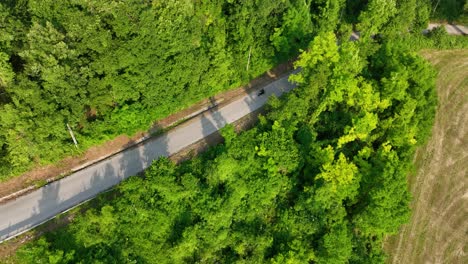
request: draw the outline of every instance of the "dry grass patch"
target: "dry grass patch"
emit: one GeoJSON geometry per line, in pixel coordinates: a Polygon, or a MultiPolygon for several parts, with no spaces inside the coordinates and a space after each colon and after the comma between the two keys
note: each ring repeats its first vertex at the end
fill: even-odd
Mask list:
{"type": "Polygon", "coordinates": [[[403,226],[398,235],[388,239],[385,247],[390,255],[389,263],[468,263],[467,249],[468,241],[468,192],[467,188],[468,172],[468,49],[460,50],[436,51],[431,50],[423,51],[422,55],[438,68],[437,87],[439,103],[432,136],[426,146],[418,150],[415,157],[416,172],[409,180],[410,188],[413,195],[412,210],[413,214],[410,223],[403,226]]]}

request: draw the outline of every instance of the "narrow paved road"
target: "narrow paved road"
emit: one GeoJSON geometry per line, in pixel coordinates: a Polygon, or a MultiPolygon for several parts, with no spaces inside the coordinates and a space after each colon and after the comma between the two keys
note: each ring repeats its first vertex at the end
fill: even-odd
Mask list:
{"type": "MultiPolygon", "coordinates": [[[[151,164],[152,160],[162,156],[169,156],[202,139],[228,124],[239,119],[264,105],[270,95],[274,94],[278,96],[293,89],[294,85],[287,81],[288,75],[265,87],[265,94],[258,96],[256,92],[247,95],[219,109],[214,109],[194,118],[160,137],[148,140],[137,147],[129,149],[108,158],[58,181],[52,183],[17,199],[0,205],[0,242],[20,234],[89,199],[117,184],[124,179],[141,172],[151,164]]],[[[468,28],[458,25],[445,25],[449,34],[464,35],[468,34],[468,28]]],[[[430,24],[429,29],[438,26],[438,24],[430,24]]],[[[360,35],[356,34],[351,37],[357,39],[360,35]]]]}
{"type": "Polygon", "coordinates": [[[117,184],[124,179],[136,174],[149,166],[153,160],[159,157],[173,154],[215,132],[226,125],[239,119],[264,105],[271,94],[278,96],[294,88],[294,84],[288,83],[288,75],[264,87],[265,93],[259,96],[254,92],[243,97],[219,109],[213,109],[202,114],[175,128],[162,136],[149,140],[136,147],[126,150],[60,180],[52,183],[19,198],[0,205],[0,242],[22,233],[87,200],[117,184]]]}
{"type": "MultiPolygon", "coordinates": [[[[462,25],[446,24],[444,26],[448,34],[455,35],[468,35],[468,27],[462,25]]],[[[434,23],[430,23],[428,26],[428,30],[431,30],[441,25],[441,24],[434,23]]]]}

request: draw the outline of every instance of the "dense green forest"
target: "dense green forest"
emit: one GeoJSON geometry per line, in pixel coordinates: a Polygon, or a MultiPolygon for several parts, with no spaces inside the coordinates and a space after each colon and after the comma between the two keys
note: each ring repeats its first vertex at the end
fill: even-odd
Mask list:
{"type": "Polygon", "coordinates": [[[130,133],[194,101],[247,81],[274,65],[300,53],[295,65],[302,70],[291,78],[299,86],[283,98],[270,98],[266,113],[255,127],[238,135],[230,125],[221,131],[225,141],[200,156],[177,165],[165,158],[158,160],[140,177],[132,177],[117,187],[113,199],[100,201],[97,206],[78,216],[69,226],[47,234],[17,251],[18,263],[37,263],[383,263],[385,258],[382,246],[383,236],[397,232],[400,225],[408,220],[410,196],[405,181],[415,149],[429,137],[436,107],[433,68],[413,51],[425,47],[465,46],[467,40],[450,38],[438,29],[427,36],[419,36],[431,13],[431,1],[393,0],[209,1],[31,1],[9,1],[1,6],[5,23],[2,42],[1,119],[2,168],[7,173],[72,152],[72,145],[66,133],[65,123],[73,125],[81,144],[89,145],[120,133],[130,133]],[[361,40],[354,42],[347,41],[353,27],[361,32],[361,40]],[[247,71],[246,62],[251,49],[252,67],[247,71]]]}
{"type": "Polygon", "coordinates": [[[53,162],[65,156],[79,153],[94,145],[122,134],[130,134],[149,128],[153,122],[216,93],[245,83],[281,62],[294,57],[319,33],[333,31],[343,39],[347,39],[353,26],[367,36],[379,33],[406,32],[418,32],[426,26],[431,10],[431,1],[397,0],[392,1],[303,0],[150,1],[136,0],[1,0],[0,5],[0,180],[22,173],[33,166],[53,162]],[[77,151],[67,131],[67,123],[74,130],[80,147],[77,151]],[[247,70],[246,64],[250,54],[251,60],[247,70]]]}
{"type": "Polygon", "coordinates": [[[47,235],[28,247],[22,249],[19,254],[21,260],[27,262],[76,263],[230,263],[344,263],[349,261],[355,263],[382,262],[384,258],[381,245],[383,235],[397,232],[399,226],[408,219],[409,213],[406,178],[415,147],[424,142],[430,133],[436,102],[434,86],[434,71],[428,63],[418,56],[388,42],[381,43],[367,59],[360,43],[345,42],[338,46],[334,33],[323,33],[316,36],[296,63],[303,71],[291,78],[300,85],[283,100],[272,98],[269,103],[269,110],[256,127],[237,135],[232,127],[223,128],[224,144],[216,146],[203,155],[177,166],[165,158],[157,161],[146,171],[144,177],[133,177],[118,187],[116,198],[95,209],[90,210],[69,227],[47,235]]]}
{"type": "Polygon", "coordinates": [[[253,1],[154,1],[18,0],[7,0],[0,3],[0,178],[19,173],[33,165],[47,163],[76,152],[66,128],[67,122],[74,129],[81,149],[123,133],[131,134],[140,129],[147,129],[153,122],[204,98],[247,82],[284,60],[298,54],[299,48],[305,47],[313,35],[336,23],[341,0],[330,6],[326,1],[313,2],[300,0],[282,1],[271,0],[253,1]],[[250,52],[251,56],[249,69],[245,68],[250,52]]]}

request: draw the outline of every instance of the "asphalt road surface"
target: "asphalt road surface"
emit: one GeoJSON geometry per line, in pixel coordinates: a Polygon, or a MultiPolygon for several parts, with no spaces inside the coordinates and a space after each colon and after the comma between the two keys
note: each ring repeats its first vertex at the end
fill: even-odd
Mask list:
{"type": "Polygon", "coordinates": [[[77,205],[92,198],[115,185],[121,181],[142,171],[150,165],[152,161],[162,156],[168,156],[175,153],[215,132],[227,124],[235,121],[263,106],[267,101],[268,97],[274,94],[278,96],[293,89],[294,85],[288,82],[288,75],[264,87],[265,94],[258,95],[259,91],[253,92],[221,108],[214,108],[190,120],[159,137],[143,142],[138,146],[124,151],[83,169],[68,176],[9,202],[0,205],[0,242],[11,238],[31,229],[36,226],[77,205]]]}
{"type": "MultiPolygon", "coordinates": [[[[278,96],[293,89],[294,85],[287,81],[288,75],[264,87],[265,93],[259,96],[257,91],[245,96],[234,102],[219,109],[215,108],[202,114],[179,126],[159,137],[146,141],[138,146],[124,151],[83,169],[71,175],[11,201],[0,205],[0,241],[4,241],[30,229],[79,204],[92,198],[123,180],[142,171],[149,166],[154,159],[163,156],[169,156],[202,139],[223,127],[262,107],[270,95],[274,94],[278,96]]],[[[464,35],[468,34],[468,28],[460,25],[444,25],[449,34],[464,35]]],[[[359,34],[353,33],[352,40],[359,39],[359,34]]],[[[434,28],[440,24],[430,24],[429,29],[434,28]]]]}
{"type": "MultiPolygon", "coordinates": [[[[468,27],[461,25],[445,24],[444,26],[448,34],[455,35],[468,35],[468,27]]],[[[428,29],[431,30],[436,27],[440,26],[441,24],[434,23],[430,23],[428,26],[428,29]]]]}

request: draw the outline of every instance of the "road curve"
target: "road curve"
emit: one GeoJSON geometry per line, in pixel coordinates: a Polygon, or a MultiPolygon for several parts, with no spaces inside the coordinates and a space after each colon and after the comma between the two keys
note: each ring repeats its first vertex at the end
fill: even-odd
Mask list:
{"type": "Polygon", "coordinates": [[[265,93],[259,96],[254,91],[223,107],[212,109],[178,126],[162,136],[150,139],[134,147],[119,153],[74,173],[60,180],[56,181],[30,193],[0,205],[0,241],[5,241],[31,229],[36,226],[41,224],[61,213],[74,207],[108,189],[125,179],[142,171],[150,165],[152,161],[159,157],[171,155],[215,132],[227,124],[231,123],[260,108],[267,102],[268,97],[274,94],[278,96],[293,89],[294,85],[288,81],[289,74],[264,87],[265,93]]]}

